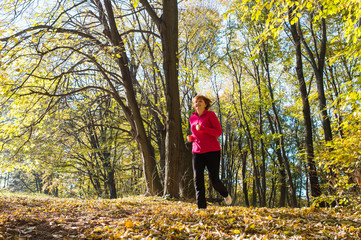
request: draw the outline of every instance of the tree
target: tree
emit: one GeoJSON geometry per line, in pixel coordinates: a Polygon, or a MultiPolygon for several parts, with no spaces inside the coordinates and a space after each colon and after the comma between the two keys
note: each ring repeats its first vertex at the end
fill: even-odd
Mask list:
{"type": "Polygon", "coordinates": [[[299,87],[302,99],[303,107],[303,113],[305,129],[305,141],[306,155],[308,166],[309,176],[311,188],[311,194],[313,197],[317,197],[321,195],[321,191],[318,179],[315,162],[314,161],[314,151],[313,147],[312,126],[310,108],[308,99],[308,95],[304,78],[303,69],[302,57],[301,42],[301,38],[297,29],[297,23],[292,22],[293,16],[293,8],[289,8],[289,16],[291,28],[290,29],[294,43],[296,51],[296,68],[297,78],[299,83],[299,87]]]}
{"type": "MultiPolygon", "coordinates": [[[[104,30],[110,34],[109,37],[113,47],[115,47],[117,54],[115,60],[122,74],[123,86],[125,90],[125,95],[129,106],[126,106],[118,95],[113,92],[114,96],[122,108],[125,113],[127,120],[131,123],[132,127],[136,132],[136,139],[140,147],[142,154],[144,167],[144,171],[148,192],[153,195],[160,194],[162,191],[155,160],[154,150],[146,133],[143,123],[138,104],[136,99],[135,92],[131,75],[129,68],[129,61],[125,49],[124,42],[119,32],[113,10],[112,4],[110,0],[104,0],[104,6],[107,13],[106,15],[100,2],[94,2],[97,6],[100,16],[102,17],[104,30]]],[[[111,88],[115,90],[115,88],[108,79],[111,88]]]]}
{"type": "MultiPolygon", "coordinates": [[[[178,198],[180,196],[180,192],[192,192],[188,190],[181,190],[181,186],[185,189],[192,187],[187,184],[184,186],[180,185],[183,173],[190,172],[190,164],[181,164],[184,162],[189,162],[191,158],[186,149],[181,127],[180,100],[179,94],[178,71],[178,4],[176,0],[167,0],[163,1],[162,16],[158,17],[156,12],[151,6],[147,0],[139,0],[155,23],[159,31],[162,44],[163,64],[163,69],[165,77],[165,95],[167,108],[166,131],[165,173],[164,190],[164,194],[167,195],[178,198]],[[187,167],[184,169],[181,167],[187,167]]],[[[185,174],[186,178],[185,183],[189,182],[190,174],[185,174]]]]}

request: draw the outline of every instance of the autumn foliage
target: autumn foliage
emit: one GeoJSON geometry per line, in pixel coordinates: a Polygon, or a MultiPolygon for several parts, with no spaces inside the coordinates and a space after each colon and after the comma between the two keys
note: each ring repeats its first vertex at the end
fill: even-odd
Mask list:
{"type": "Polygon", "coordinates": [[[359,239],[361,235],[360,205],[322,209],[313,207],[303,208],[257,208],[229,207],[214,205],[203,211],[196,211],[196,205],[191,203],[167,200],[163,198],[138,196],[111,200],[87,200],[21,196],[2,194],[0,198],[0,239],[359,239]]]}
{"type": "MultiPolygon", "coordinates": [[[[192,98],[199,93],[209,96],[214,103],[211,110],[216,113],[222,126],[220,176],[237,206],[280,208],[263,217],[265,209],[213,208],[202,218],[194,213],[193,205],[163,201],[157,198],[89,202],[85,201],[4,197],[2,237],[39,238],[43,228],[49,238],[100,238],[114,236],[153,237],[153,229],[159,232],[157,237],[165,238],[178,219],[163,213],[176,210],[184,227],[176,238],[226,238],[254,236],[277,237],[330,237],[350,236],[359,230],[344,230],[336,216],[334,225],[318,226],[313,217],[295,227],[291,219],[279,224],[278,219],[286,219],[280,213],[282,207],[327,206],[349,206],[345,214],[359,201],[361,186],[361,114],[360,73],[361,39],[360,0],[289,0],[279,1],[257,0],[209,0],[161,1],[155,0],[35,1],[3,0],[0,7],[0,190],[43,194],[54,197],[90,199],[117,198],[140,194],[185,199],[194,199],[190,145],[184,142],[190,131],[188,118],[192,113],[192,98]],[[153,223],[144,227],[137,214],[157,216],[153,223]],[[220,210],[233,217],[232,224],[225,225],[218,220],[220,210]],[[111,211],[125,201],[126,216],[119,217],[111,211]],[[106,224],[100,226],[90,209],[108,219],[106,224]],[[259,219],[252,221],[241,217],[261,210],[259,219]],[[65,217],[76,219],[71,223],[56,222],[65,217]],[[200,220],[212,230],[198,228],[200,220]],[[124,219],[128,224],[113,223],[113,219],[124,219]],[[153,214],[153,208],[159,208],[162,213],[153,214]],[[141,210],[141,205],[146,208],[149,214],[141,210]],[[64,207],[76,203],[77,207],[64,207]]],[[[207,198],[217,198],[210,185],[206,180],[207,198]]],[[[302,208],[291,211],[304,216],[302,208]]]]}

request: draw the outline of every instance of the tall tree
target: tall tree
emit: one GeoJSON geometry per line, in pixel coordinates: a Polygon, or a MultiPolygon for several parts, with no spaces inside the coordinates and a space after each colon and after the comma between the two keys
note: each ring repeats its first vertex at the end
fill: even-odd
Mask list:
{"type": "MultiPolygon", "coordinates": [[[[179,88],[178,77],[178,4],[176,0],[164,0],[163,3],[162,14],[160,18],[147,0],[139,0],[143,5],[156,24],[160,33],[162,43],[163,63],[163,69],[165,77],[165,93],[167,109],[166,130],[166,145],[164,194],[173,197],[180,197],[180,192],[184,191],[180,190],[193,187],[189,184],[191,177],[190,173],[191,171],[190,164],[191,157],[186,148],[183,136],[181,121],[179,88]],[[187,176],[185,177],[185,186],[180,185],[183,175],[187,176]]],[[[183,192],[191,192],[189,189],[183,192]]]]}
{"type": "MultiPolygon", "coordinates": [[[[296,190],[293,183],[293,179],[288,158],[285,149],[285,143],[283,131],[283,128],[276,106],[272,84],[271,79],[270,61],[269,56],[268,42],[264,41],[261,45],[263,46],[260,49],[261,54],[260,58],[266,75],[264,78],[265,84],[268,89],[272,107],[273,118],[269,117],[270,119],[270,127],[273,134],[278,133],[280,138],[276,140],[276,150],[280,166],[281,179],[285,177],[285,172],[286,170],[288,180],[288,184],[290,191],[291,207],[297,207],[297,203],[296,190]],[[275,127],[272,126],[274,123],[275,127]]],[[[281,189],[281,193],[280,206],[285,204],[283,201],[285,200],[282,195],[285,188],[284,183],[285,179],[282,179],[281,189]]],[[[267,111],[267,116],[271,115],[267,111]]]]}
{"type": "Polygon", "coordinates": [[[309,176],[311,188],[311,194],[313,197],[317,197],[321,195],[321,190],[320,185],[318,179],[316,167],[314,160],[313,135],[312,130],[312,126],[310,106],[308,96],[305,79],[304,79],[302,58],[301,39],[300,34],[297,29],[297,23],[292,22],[294,9],[291,6],[289,9],[290,29],[294,43],[295,48],[296,60],[296,72],[300,91],[303,105],[303,113],[305,129],[305,143],[306,155],[308,166],[309,176]]]}
{"type": "Polygon", "coordinates": [[[313,25],[313,14],[311,14],[310,18],[310,33],[314,40],[314,48],[315,53],[312,52],[307,40],[305,39],[303,31],[300,22],[298,22],[298,28],[300,37],[302,44],[306,50],[312,67],[314,71],[316,77],[318,97],[319,107],[321,114],[321,120],[324,131],[324,136],[326,141],[331,141],[332,139],[331,123],[330,118],[327,111],[327,105],[325,93],[324,83],[323,76],[325,64],[326,56],[327,42],[326,19],[322,17],[320,26],[321,30],[321,34],[315,33],[313,25]],[[316,34],[321,36],[320,45],[317,42],[316,34]],[[317,48],[319,45],[319,49],[317,48]]]}

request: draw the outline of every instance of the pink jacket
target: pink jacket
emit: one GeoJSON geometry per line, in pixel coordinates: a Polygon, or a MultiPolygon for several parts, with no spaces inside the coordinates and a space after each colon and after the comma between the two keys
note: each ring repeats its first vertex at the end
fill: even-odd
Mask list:
{"type": "Polygon", "coordinates": [[[219,143],[217,139],[222,133],[221,125],[215,113],[214,112],[205,110],[199,118],[196,112],[192,113],[194,114],[189,119],[191,126],[192,135],[190,135],[190,141],[193,142],[192,147],[192,153],[204,153],[214,151],[219,151],[221,148],[219,143]],[[201,125],[199,131],[196,130],[196,125],[201,125]]]}

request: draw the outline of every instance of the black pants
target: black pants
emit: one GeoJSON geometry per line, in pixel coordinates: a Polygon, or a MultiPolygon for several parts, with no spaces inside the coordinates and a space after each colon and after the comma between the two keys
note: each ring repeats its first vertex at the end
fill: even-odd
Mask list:
{"type": "Polygon", "coordinates": [[[206,166],[207,168],[209,177],[215,190],[219,192],[221,196],[226,197],[228,196],[228,191],[219,178],[220,158],[220,151],[216,151],[210,152],[200,154],[196,153],[193,153],[193,161],[192,161],[194,177],[194,182],[196,193],[196,197],[198,208],[206,208],[207,206],[205,195],[204,172],[206,166]]]}

